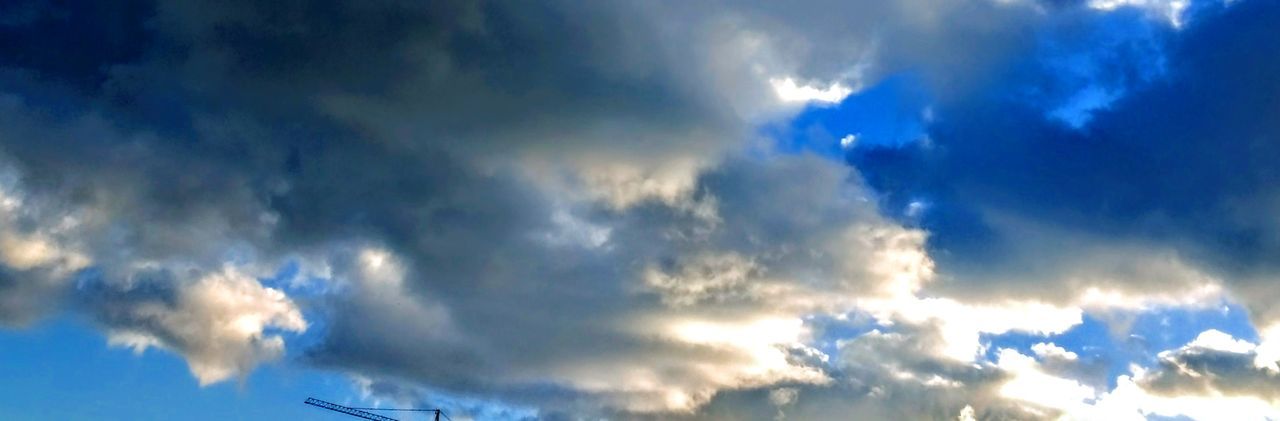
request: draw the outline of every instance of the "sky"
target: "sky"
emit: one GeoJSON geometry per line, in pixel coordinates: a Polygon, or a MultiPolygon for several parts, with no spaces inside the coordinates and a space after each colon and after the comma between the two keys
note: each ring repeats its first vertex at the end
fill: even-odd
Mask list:
{"type": "Polygon", "coordinates": [[[470,1],[13,0],[0,3],[0,419],[342,420],[349,417],[302,404],[308,396],[355,407],[440,408],[454,420],[1280,420],[1280,169],[1280,2],[1268,0],[909,0],[484,2],[470,1]]]}

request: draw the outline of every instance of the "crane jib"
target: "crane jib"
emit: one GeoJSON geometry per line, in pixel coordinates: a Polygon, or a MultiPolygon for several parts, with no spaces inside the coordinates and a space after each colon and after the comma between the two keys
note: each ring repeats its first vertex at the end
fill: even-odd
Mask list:
{"type": "Polygon", "coordinates": [[[342,413],[361,418],[378,421],[398,421],[397,419],[391,418],[367,411],[365,410],[384,411],[400,411],[429,412],[434,413],[434,420],[439,421],[442,415],[448,420],[452,421],[450,417],[442,410],[437,408],[376,408],[350,407],[314,398],[308,397],[303,403],[332,411],[342,413]]]}
{"type": "Polygon", "coordinates": [[[380,421],[398,421],[396,419],[349,407],[313,398],[307,398],[303,403],[333,411],[371,420],[380,421]]]}

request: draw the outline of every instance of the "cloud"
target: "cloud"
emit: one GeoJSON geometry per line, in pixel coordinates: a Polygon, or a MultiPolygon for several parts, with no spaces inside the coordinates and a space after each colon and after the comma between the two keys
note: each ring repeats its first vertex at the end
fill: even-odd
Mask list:
{"type": "Polygon", "coordinates": [[[114,153],[89,160],[95,148],[69,146],[90,139],[127,145],[131,141],[147,141],[145,134],[134,137],[95,115],[53,116],[39,112],[28,103],[9,96],[3,104],[7,111],[4,197],[0,228],[0,261],[3,265],[5,297],[0,303],[0,323],[22,325],[63,310],[84,315],[105,330],[110,344],[131,347],[140,352],[153,345],[184,356],[201,385],[245,375],[259,364],[283,357],[285,345],[282,333],[300,333],[308,327],[299,309],[283,291],[263,286],[259,279],[271,276],[281,261],[261,239],[274,221],[271,212],[247,199],[233,180],[238,176],[211,171],[208,163],[189,163],[179,172],[177,159],[154,162],[162,151],[151,148],[110,148],[114,153]],[[163,184],[142,181],[161,176],[168,177],[163,184]]]}
{"type": "Polygon", "coordinates": [[[1080,357],[1075,353],[1051,343],[1045,343],[1041,342],[1032,346],[1032,350],[1036,356],[1045,359],[1055,359],[1067,361],[1075,361],[1080,357]]]}
{"type": "Polygon", "coordinates": [[[31,227],[34,222],[46,217],[41,210],[26,201],[20,192],[13,190],[13,180],[8,180],[0,188],[0,261],[3,265],[0,276],[0,325],[20,325],[28,323],[49,311],[48,304],[58,301],[71,275],[90,264],[88,258],[60,239],[78,223],[74,216],[68,215],[55,226],[47,227],[37,224],[31,227]]]}
{"type": "Polygon", "coordinates": [[[1033,358],[1009,349],[1001,349],[998,354],[996,365],[1011,374],[1011,378],[1000,387],[999,392],[1001,396],[1068,413],[1078,413],[1083,411],[1081,407],[1085,402],[1095,399],[1096,390],[1077,381],[1048,374],[1039,369],[1038,364],[1033,358]]]}
{"type": "MultiPolygon", "coordinates": [[[[836,379],[829,385],[796,385],[796,398],[785,406],[786,419],[828,419],[855,414],[872,419],[957,419],[961,414],[970,413],[977,418],[1027,418],[1058,413],[1050,409],[1029,410],[1018,401],[1000,395],[1000,386],[1011,380],[1011,374],[988,362],[972,363],[934,355],[931,351],[941,339],[935,327],[930,325],[902,325],[894,328],[896,332],[874,330],[841,342],[830,367],[836,379]]],[[[769,388],[721,392],[697,416],[704,419],[767,419],[767,414],[778,414],[768,397],[773,393],[769,388]]]]}
{"type": "MultiPolygon", "coordinates": [[[[852,293],[890,281],[911,283],[916,274],[895,266],[870,267],[886,255],[919,256],[923,237],[880,220],[843,167],[811,156],[731,160],[698,178],[695,200],[715,202],[714,222],[661,202],[621,209],[599,202],[583,210],[582,219],[611,230],[602,246],[584,249],[547,243],[526,230],[489,236],[512,244],[493,243],[483,260],[454,259],[450,273],[423,263],[445,258],[450,249],[410,248],[378,261],[403,262],[398,291],[384,296],[405,302],[375,300],[365,304],[371,285],[356,282],[349,293],[335,297],[337,313],[325,344],[309,351],[309,359],[323,366],[352,369],[417,380],[462,393],[490,393],[518,402],[571,411],[592,411],[597,404],[632,411],[692,411],[723,389],[765,386],[782,382],[821,384],[829,377],[813,360],[821,354],[805,344],[812,340],[802,317],[813,312],[847,311],[854,305],[852,293]],[[426,301],[443,316],[405,317],[399,313],[426,301]],[[782,205],[797,202],[811,203],[802,213],[782,205]],[[401,326],[400,320],[418,320],[421,328],[401,326]],[[796,180],[805,180],[808,188],[794,188],[796,180]],[[573,397],[588,396],[595,405],[573,397]]],[[[334,279],[365,277],[338,270],[334,279]]]]}
{"type": "Polygon", "coordinates": [[[1274,418],[1277,414],[1274,389],[1274,372],[1254,366],[1254,345],[1215,330],[1207,330],[1184,346],[1159,353],[1159,365],[1149,370],[1134,367],[1132,375],[1120,376],[1114,389],[1099,396],[1095,402],[1080,410],[1083,415],[1113,419],[1145,419],[1149,416],[1186,417],[1199,420],[1262,419],[1274,418]]]}
{"type": "Polygon", "coordinates": [[[1109,11],[1124,7],[1129,7],[1142,9],[1168,20],[1170,24],[1176,27],[1183,25],[1183,15],[1185,11],[1190,5],[1191,2],[1187,0],[1092,0],[1088,2],[1089,7],[1097,9],[1109,11]]]}
{"type": "Polygon", "coordinates": [[[1249,396],[1272,402],[1277,399],[1277,391],[1274,385],[1277,373],[1274,369],[1257,365],[1256,345],[1233,337],[1217,330],[1207,330],[1183,347],[1163,352],[1159,356],[1159,367],[1139,377],[1136,381],[1155,394],[1177,396],[1189,395],[1204,396],[1249,396]]]}
{"type": "MultiPolygon", "coordinates": [[[[1271,305],[1270,135],[1271,54],[1244,54],[1276,9],[1258,1],[1221,9],[1178,7],[1175,29],[1125,15],[1118,3],[914,1],[667,4],[567,3],[140,2],[103,28],[101,53],[55,35],[36,43],[4,42],[0,73],[0,323],[19,326],[59,310],[83,314],[119,346],[166,349],[184,356],[201,385],[232,378],[287,355],[285,342],[312,326],[323,326],[316,344],[298,351],[295,363],[352,374],[378,396],[414,400],[418,389],[536,409],[538,417],[834,419],[855,412],[882,419],[1041,417],[1099,411],[1119,399],[1159,399],[1148,390],[1197,390],[1171,368],[1219,366],[1198,359],[1258,362],[1275,341],[1252,347],[1213,335],[1164,357],[1156,374],[1133,374],[1109,392],[1077,378],[1084,357],[1043,339],[1027,353],[1004,348],[987,358],[990,335],[1060,335],[1081,324],[1085,313],[1215,304],[1225,296],[1240,298],[1258,321],[1275,321],[1271,305]],[[758,130],[805,110],[787,101],[838,105],[863,87],[905,72],[920,80],[932,101],[926,141],[881,148],[850,135],[839,143],[856,168],[812,155],[781,153],[758,130]],[[817,319],[866,322],[826,348],[817,319]],[[306,274],[287,284],[268,280],[290,263],[306,274]],[[65,49],[81,53],[65,63],[46,54],[65,49]],[[1099,35],[1117,21],[1140,29],[1099,35]],[[302,296],[314,306],[316,321],[303,318],[302,296]],[[902,221],[883,209],[909,209],[902,221]]],[[[0,32],[34,36],[50,31],[39,7],[0,32]]],[[[95,9],[70,8],[68,22],[90,19],[95,9]]],[[[1111,404],[1132,416],[1150,404],[1111,404]]],[[[1246,381],[1257,369],[1222,371],[1246,381]]]]}
{"type": "Polygon", "coordinates": [[[186,358],[192,372],[203,385],[246,374],[260,363],[280,358],[284,352],[284,338],[267,330],[300,332],[306,330],[307,325],[298,307],[279,290],[264,287],[254,279],[230,267],[222,271],[209,274],[178,290],[170,300],[154,296],[139,296],[130,290],[119,292],[117,302],[95,301],[95,305],[108,329],[108,342],[113,345],[131,347],[138,353],[152,346],[173,349],[186,358]]]}
{"type": "Polygon", "coordinates": [[[854,90],[839,83],[835,83],[825,88],[818,88],[806,85],[798,85],[791,77],[781,79],[771,79],[770,83],[781,100],[788,102],[813,102],[838,103],[845,99],[854,90]]]}

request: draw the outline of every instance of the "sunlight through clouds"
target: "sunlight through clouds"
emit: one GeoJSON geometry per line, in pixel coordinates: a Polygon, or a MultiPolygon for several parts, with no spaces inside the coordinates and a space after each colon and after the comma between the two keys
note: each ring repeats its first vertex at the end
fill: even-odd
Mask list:
{"type": "Polygon", "coordinates": [[[354,406],[433,407],[458,420],[721,420],[1280,419],[1280,262],[1280,171],[1279,77],[1280,3],[1264,0],[953,0],[749,2],[424,2],[137,0],[102,3],[16,0],[0,6],[0,341],[7,345],[4,382],[0,419],[114,417],[118,401],[142,407],[121,417],[308,418],[321,409],[269,402],[307,387],[354,406]],[[72,389],[90,407],[47,405],[72,389]],[[196,391],[182,402],[155,399],[156,391],[196,391]]]}

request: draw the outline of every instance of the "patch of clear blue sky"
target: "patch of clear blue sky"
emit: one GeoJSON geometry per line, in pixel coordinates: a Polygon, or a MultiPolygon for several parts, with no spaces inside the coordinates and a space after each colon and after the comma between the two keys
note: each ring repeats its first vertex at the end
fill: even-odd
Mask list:
{"type": "Polygon", "coordinates": [[[87,324],[69,316],[46,321],[27,329],[0,331],[0,420],[96,419],[101,420],[175,419],[190,420],[254,420],[258,419],[339,420],[345,416],[324,414],[301,403],[308,396],[332,399],[354,396],[352,384],[345,376],[305,368],[285,361],[261,366],[242,381],[232,381],[201,387],[190,373],[184,360],[174,353],[151,348],[138,356],[131,349],[107,347],[105,336],[87,324]]]}

